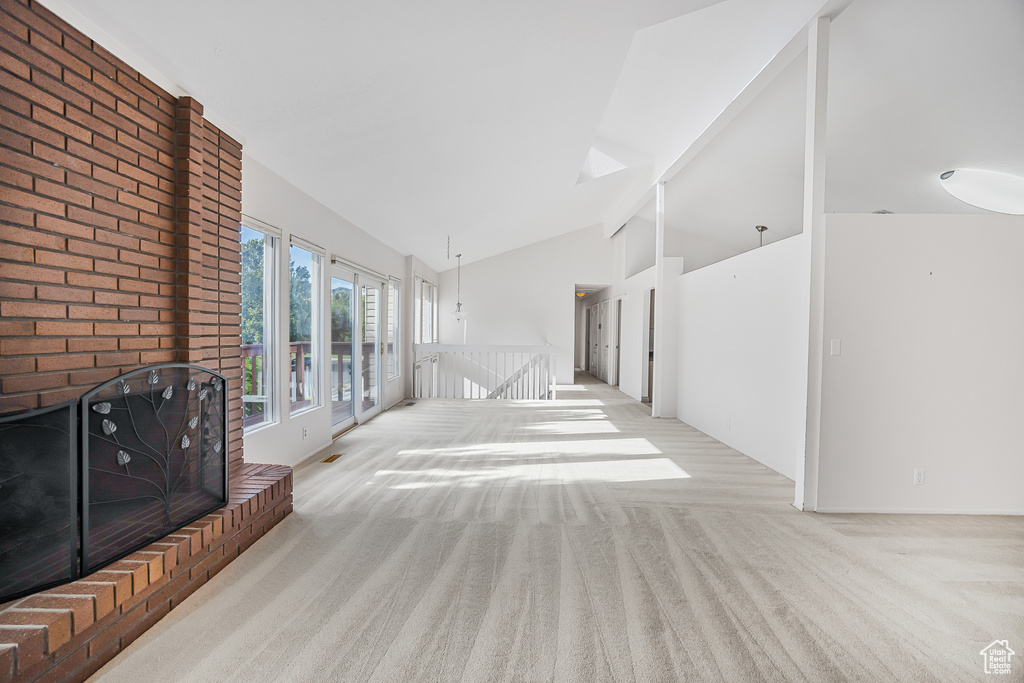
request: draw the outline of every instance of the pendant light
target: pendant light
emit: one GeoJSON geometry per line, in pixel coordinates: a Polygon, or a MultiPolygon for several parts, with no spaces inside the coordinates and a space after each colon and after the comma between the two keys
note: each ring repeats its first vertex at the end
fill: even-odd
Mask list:
{"type": "Polygon", "coordinates": [[[461,300],[461,254],[457,254],[456,257],[458,261],[457,270],[457,303],[455,311],[452,313],[453,317],[460,322],[466,318],[468,314],[461,310],[462,305],[461,300]]]}

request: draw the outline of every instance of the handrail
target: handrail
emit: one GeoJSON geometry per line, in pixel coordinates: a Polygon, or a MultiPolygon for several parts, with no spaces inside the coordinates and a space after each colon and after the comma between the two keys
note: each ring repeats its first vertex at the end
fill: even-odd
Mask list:
{"type": "Polygon", "coordinates": [[[545,400],[554,398],[554,377],[551,371],[551,345],[487,345],[417,344],[413,347],[413,398],[485,399],[510,399],[545,400]]]}
{"type": "Polygon", "coordinates": [[[447,352],[498,352],[521,353],[551,353],[553,347],[549,345],[471,345],[449,344],[413,344],[413,351],[436,352],[440,351],[447,352]]]}

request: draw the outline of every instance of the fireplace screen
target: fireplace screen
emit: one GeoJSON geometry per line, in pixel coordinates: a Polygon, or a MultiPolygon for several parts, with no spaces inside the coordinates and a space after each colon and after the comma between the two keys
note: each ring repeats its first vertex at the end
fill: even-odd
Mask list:
{"type": "Polygon", "coordinates": [[[95,388],[82,397],[82,574],[87,574],[227,504],[226,416],[227,394],[224,376],[197,366],[170,364],[137,370],[95,388]]]}
{"type": "Polygon", "coordinates": [[[77,546],[78,542],[75,439],[76,401],[45,409],[0,418],[0,602],[77,577],[77,546]]]}

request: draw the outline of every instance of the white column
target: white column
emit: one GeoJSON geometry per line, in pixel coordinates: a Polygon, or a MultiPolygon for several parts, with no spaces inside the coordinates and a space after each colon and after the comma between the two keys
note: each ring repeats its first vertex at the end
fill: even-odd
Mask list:
{"type": "Polygon", "coordinates": [[[806,441],[802,461],[797,462],[794,504],[798,509],[812,511],[817,508],[817,492],[820,438],[822,385],[824,302],[826,125],[830,18],[820,17],[810,24],[808,39],[808,61],[803,220],[804,239],[808,252],[809,276],[809,325],[806,441]]]}

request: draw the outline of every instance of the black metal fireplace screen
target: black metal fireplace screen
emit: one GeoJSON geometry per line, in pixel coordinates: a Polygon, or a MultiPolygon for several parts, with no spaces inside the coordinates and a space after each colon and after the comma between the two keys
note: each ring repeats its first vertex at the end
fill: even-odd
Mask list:
{"type": "Polygon", "coordinates": [[[227,454],[227,384],[223,375],[195,365],[165,364],[138,369],[94,388],[77,400],[49,408],[0,418],[0,602],[87,575],[225,505],[228,499],[227,454]]]}

